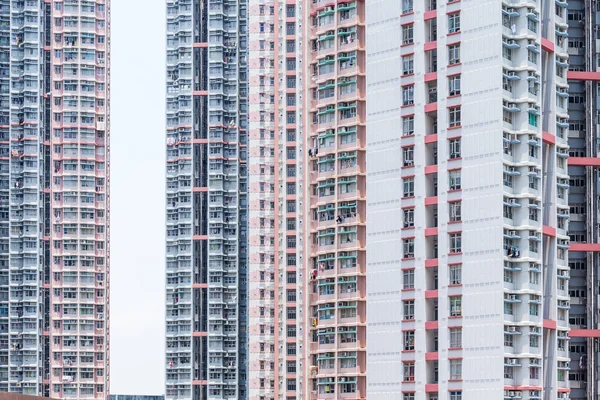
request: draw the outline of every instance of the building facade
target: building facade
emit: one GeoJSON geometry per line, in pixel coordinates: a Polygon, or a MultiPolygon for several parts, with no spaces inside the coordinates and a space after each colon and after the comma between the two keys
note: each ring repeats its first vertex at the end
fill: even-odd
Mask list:
{"type": "Polygon", "coordinates": [[[368,399],[458,399],[493,398],[553,399],[569,397],[569,332],[568,197],[569,187],[568,154],[567,17],[566,2],[523,0],[450,1],[381,1],[366,4],[368,55],[367,68],[367,190],[369,194],[367,238],[368,358],[368,399]]]}
{"type": "Polygon", "coordinates": [[[342,398],[367,399],[366,366],[366,321],[366,248],[367,244],[366,217],[366,88],[365,9],[367,1],[341,1],[334,4],[325,0],[312,2],[304,7],[304,26],[308,32],[305,46],[307,78],[303,85],[306,108],[306,149],[303,153],[305,185],[304,213],[306,253],[304,263],[304,296],[306,317],[304,374],[307,399],[342,398]]]}
{"type": "Polygon", "coordinates": [[[109,392],[109,181],[110,15],[110,0],[70,1],[29,1],[1,1],[0,8],[1,28],[0,84],[3,88],[0,103],[0,345],[0,391],[57,398],[106,398],[109,392]]]}
{"type": "Polygon", "coordinates": [[[247,2],[236,0],[209,2],[197,0],[167,0],[167,125],[166,138],[167,170],[166,217],[167,225],[166,262],[166,399],[247,398],[247,366],[248,330],[247,295],[248,231],[247,114],[248,110],[247,33],[247,2]]]}
{"type": "Polygon", "coordinates": [[[304,393],[302,369],[303,334],[305,315],[302,296],[304,263],[303,188],[304,115],[301,90],[304,77],[303,65],[304,43],[302,1],[261,1],[250,7],[250,119],[250,167],[250,337],[249,388],[250,398],[255,400],[277,398],[303,398],[304,393]]]}
{"type": "Polygon", "coordinates": [[[598,169],[600,162],[598,156],[598,88],[597,83],[600,79],[597,45],[599,17],[597,5],[592,2],[575,0],[568,3],[567,17],[568,29],[567,51],[569,55],[569,165],[570,187],[569,233],[570,239],[569,262],[571,279],[569,289],[572,307],[569,321],[571,326],[569,347],[571,358],[569,378],[571,391],[570,398],[575,400],[598,398],[598,298],[598,242],[598,196],[599,192],[598,169]]]}

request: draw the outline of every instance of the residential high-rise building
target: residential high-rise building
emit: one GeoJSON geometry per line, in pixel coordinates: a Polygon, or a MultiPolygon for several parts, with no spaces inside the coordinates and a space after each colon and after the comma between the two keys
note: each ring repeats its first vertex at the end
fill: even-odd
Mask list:
{"type": "Polygon", "coordinates": [[[367,220],[368,398],[437,399],[512,398],[535,399],[569,398],[569,243],[568,210],[569,172],[567,168],[568,147],[567,24],[566,2],[545,0],[411,1],[382,0],[366,3],[368,56],[367,65],[367,220]]]}
{"type": "Polygon", "coordinates": [[[571,359],[569,376],[570,400],[594,399],[598,397],[598,353],[600,332],[598,309],[599,265],[598,254],[600,250],[598,232],[598,211],[600,188],[598,178],[600,164],[598,138],[598,102],[600,74],[597,46],[598,32],[598,7],[593,2],[581,0],[568,1],[567,18],[569,37],[563,39],[567,46],[569,57],[569,125],[568,129],[570,193],[569,200],[570,210],[564,213],[562,218],[568,218],[570,243],[569,256],[570,278],[569,291],[571,298],[569,345],[571,359]]]}
{"type": "Polygon", "coordinates": [[[109,391],[109,187],[110,0],[68,1],[0,0],[0,50],[0,206],[0,391],[57,398],[107,398],[109,391]]]}
{"type": "Polygon", "coordinates": [[[167,0],[167,120],[166,143],[167,165],[166,221],[167,226],[166,261],[166,399],[238,399],[247,397],[248,300],[247,287],[248,239],[247,114],[248,110],[247,33],[247,0],[229,0],[209,2],[198,0],[167,0]]]}
{"type": "Polygon", "coordinates": [[[302,153],[304,164],[304,193],[305,255],[303,277],[306,320],[304,335],[306,345],[303,351],[306,360],[303,369],[306,392],[302,398],[311,399],[336,398],[367,399],[366,366],[367,348],[366,265],[366,188],[366,87],[365,10],[367,2],[353,0],[334,3],[322,0],[305,3],[303,25],[307,33],[304,65],[308,78],[303,83],[306,128],[305,149],[302,153]]]}
{"type": "Polygon", "coordinates": [[[249,68],[250,80],[250,150],[249,154],[250,186],[250,305],[249,395],[252,400],[278,398],[299,399],[304,397],[303,353],[306,313],[304,309],[303,288],[305,251],[303,198],[305,165],[303,158],[306,140],[302,91],[305,74],[303,67],[305,45],[303,2],[299,0],[257,2],[249,8],[250,35],[249,68]]]}

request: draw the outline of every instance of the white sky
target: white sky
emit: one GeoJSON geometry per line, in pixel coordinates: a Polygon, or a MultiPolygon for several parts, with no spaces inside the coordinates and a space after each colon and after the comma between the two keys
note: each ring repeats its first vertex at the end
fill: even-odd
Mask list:
{"type": "Polygon", "coordinates": [[[166,1],[162,0],[112,0],[111,140],[111,240],[110,373],[112,394],[164,394],[164,209],[165,153],[164,149],[165,26],[166,1]]]}

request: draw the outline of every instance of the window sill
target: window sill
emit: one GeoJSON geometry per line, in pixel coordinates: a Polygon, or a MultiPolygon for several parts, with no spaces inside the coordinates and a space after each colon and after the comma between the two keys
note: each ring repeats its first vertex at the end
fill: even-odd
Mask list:
{"type": "Polygon", "coordinates": [[[401,261],[406,261],[415,260],[415,258],[413,257],[409,257],[407,258],[402,258],[401,261]]]}
{"type": "Polygon", "coordinates": [[[403,17],[411,15],[414,15],[414,11],[409,11],[411,12],[404,13],[399,16],[403,17]]]}
{"type": "Polygon", "coordinates": [[[402,350],[402,353],[414,353],[417,351],[413,350],[402,350]]]}
{"type": "Polygon", "coordinates": [[[458,31],[452,32],[447,33],[447,36],[451,36],[460,34],[461,32],[459,29],[458,31]]]}
{"type": "Polygon", "coordinates": [[[402,138],[414,138],[416,135],[413,133],[411,134],[402,135],[402,138]]]}
{"type": "Polygon", "coordinates": [[[410,43],[402,44],[400,47],[402,48],[412,46],[414,45],[414,42],[410,43]]]}
{"type": "Polygon", "coordinates": [[[415,288],[404,288],[400,290],[403,292],[412,292],[416,290],[415,288]]]}
{"type": "Polygon", "coordinates": [[[457,157],[453,158],[448,158],[448,162],[457,161],[462,160],[462,157],[457,157]]]}
{"type": "Polygon", "coordinates": [[[457,125],[459,126],[452,126],[447,128],[447,130],[454,130],[461,129],[462,127],[462,125],[457,125]]]}
{"type": "Polygon", "coordinates": [[[415,72],[401,75],[401,78],[410,77],[416,75],[413,73],[415,72]]]}
{"type": "Polygon", "coordinates": [[[448,382],[461,382],[464,380],[460,379],[449,379],[448,382]]]}
{"type": "Polygon", "coordinates": [[[462,319],[462,315],[458,316],[448,316],[448,319],[462,319]]]}
{"type": "Polygon", "coordinates": [[[448,255],[451,256],[461,255],[464,253],[460,252],[449,252],[448,255]]]}
{"type": "Polygon", "coordinates": [[[460,347],[450,347],[448,348],[449,352],[451,350],[461,350],[464,348],[460,347]]]}
{"type": "Polygon", "coordinates": [[[459,94],[451,95],[447,96],[447,99],[458,98],[462,97],[461,96],[460,92],[459,94]]]}
{"type": "Polygon", "coordinates": [[[413,168],[415,167],[414,163],[413,165],[402,166],[401,169],[406,169],[413,168]]]}
{"type": "Polygon", "coordinates": [[[417,320],[413,319],[405,319],[400,322],[414,322],[417,320]]]}
{"type": "Polygon", "coordinates": [[[414,196],[407,196],[400,198],[404,200],[410,199],[414,199],[416,197],[414,196]]]}
{"type": "Polygon", "coordinates": [[[413,226],[409,227],[405,227],[401,229],[402,231],[413,230],[416,228],[413,226]]]}
{"type": "Polygon", "coordinates": [[[449,284],[448,287],[461,287],[464,285],[460,284],[449,284]]]}
{"type": "Polygon", "coordinates": [[[451,193],[460,192],[463,190],[461,189],[451,189],[447,191],[449,192],[447,193],[451,193]]]}
{"type": "Polygon", "coordinates": [[[449,68],[457,66],[461,66],[463,64],[460,62],[457,63],[449,64],[446,66],[449,68]]]}
{"type": "Polygon", "coordinates": [[[414,103],[412,104],[403,105],[402,104],[401,109],[411,108],[409,107],[414,107],[414,103]]]}
{"type": "Polygon", "coordinates": [[[448,221],[448,224],[458,224],[462,222],[462,220],[457,220],[459,221],[448,221]]]}

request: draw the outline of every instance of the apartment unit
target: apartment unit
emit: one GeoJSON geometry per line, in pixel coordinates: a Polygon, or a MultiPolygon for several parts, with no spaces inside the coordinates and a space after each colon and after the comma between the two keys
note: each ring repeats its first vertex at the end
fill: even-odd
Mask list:
{"type": "Polygon", "coordinates": [[[242,0],[205,1],[195,0],[167,0],[167,113],[166,152],[167,156],[166,231],[166,399],[235,399],[247,397],[248,299],[247,288],[248,230],[247,114],[248,110],[247,35],[247,2],[242,0]]]}
{"type": "Polygon", "coordinates": [[[305,286],[304,297],[306,314],[305,333],[305,383],[307,399],[343,398],[362,399],[367,398],[366,365],[366,243],[366,118],[365,1],[341,1],[334,3],[322,0],[312,2],[304,7],[305,27],[308,32],[306,40],[306,69],[311,78],[305,80],[304,89],[306,109],[306,149],[303,153],[305,169],[304,202],[306,255],[304,277],[305,286]]]}
{"type": "Polygon", "coordinates": [[[575,0],[569,2],[567,11],[568,39],[565,39],[569,56],[569,134],[568,132],[570,191],[569,201],[570,209],[568,214],[570,243],[569,262],[571,279],[569,289],[572,307],[569,321],[571,326],[569,347],[571,358],[569,378],[571,391],[570,398],[575,400],[598,398],[598,338],[600,334],[598,323],[598,254],[600,250],[598,232],[598,200],[600,159],[598,157],[598,102],[600,74],[597,48],[599,16],[597,6],[590,1],[575,0]]]}
{"type": "Polygon", "coordinates": [[[569,397],[569,313],[568,204],[569,183],[568,158],[567,2],[543,0],[415,1],[380,0],[366,3],[368,55],[367,70],[367,189],[370,200],[367,206],[368,330],[368,399],[428,399],[552,399],[569,397]]]}
{"type": "Polygon", "coordinates": [[[2,51],[0,58],[0,208],[0,373],[0,391],[57,398],[107,398],[109,391],[109,158],[109,75],[110,0],[75,1],[0,0],[0,47],[2,51]]]}

